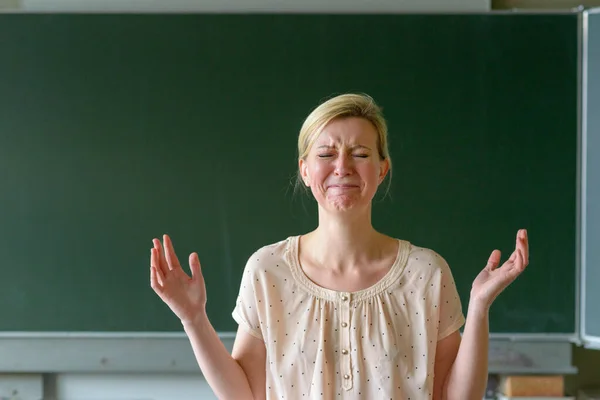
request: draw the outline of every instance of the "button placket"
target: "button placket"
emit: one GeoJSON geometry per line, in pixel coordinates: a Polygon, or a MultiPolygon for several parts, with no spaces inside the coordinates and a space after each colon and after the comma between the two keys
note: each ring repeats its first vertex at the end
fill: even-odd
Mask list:
{"type": "Polygon", "coordinates": [[[343,389],[350,390],[353,386],[353,378],[351,370],[350,334],[350,303],[351,301],[349,293],[341,293],[339,300],[340,320],[340,333],[341,359],[339,364],[341,368],[340,374],[343,376],[342,385],[343,389]]]}

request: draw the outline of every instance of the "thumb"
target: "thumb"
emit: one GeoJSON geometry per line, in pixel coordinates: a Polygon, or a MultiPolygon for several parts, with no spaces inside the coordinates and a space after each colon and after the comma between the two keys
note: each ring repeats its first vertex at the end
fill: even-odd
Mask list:
{"type": "Polygon", "coordinates": [[[192,275],[192,278],[197,279],[201,278],[201,267],[199,259],[197,253],[196,254],[195,252],[190,254],[189,259],[189,263],[192,275]]]}

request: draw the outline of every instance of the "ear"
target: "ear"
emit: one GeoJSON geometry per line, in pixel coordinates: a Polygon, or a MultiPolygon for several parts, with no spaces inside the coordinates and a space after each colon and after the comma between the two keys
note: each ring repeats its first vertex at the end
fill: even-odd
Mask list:
{"type": "Polygon", "coordinates": [[[299,159],[299,167],[300,175],[302,179],[306,186],[310,186],[310,182],[309,178],[307,165],[304,159],[299,159]]]}
{"type": "Polygon", "coordinates": [[[380,165],[379,184],[381,184],[389,171],[389,160],[387,159],[383,159],[385,160],[381,160],[380,165]]]}

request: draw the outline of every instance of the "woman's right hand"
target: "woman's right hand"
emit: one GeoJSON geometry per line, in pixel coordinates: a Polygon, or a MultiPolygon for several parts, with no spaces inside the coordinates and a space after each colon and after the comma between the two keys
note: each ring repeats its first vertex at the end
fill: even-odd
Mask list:
{"type": "Polygon", "coordinates": [[[198,317],[206,314],[206,290],[197,253],[190,254],[189,261],[192,277],[188,276],[183,270],[176,255],[171,241],[168,235],[163,235],[164,249],[159,239],[153,239],[154,246],[151,250],[151,265],[150,276],[152,288],[177,316],[183,324],[191,323],[198,317]]]}

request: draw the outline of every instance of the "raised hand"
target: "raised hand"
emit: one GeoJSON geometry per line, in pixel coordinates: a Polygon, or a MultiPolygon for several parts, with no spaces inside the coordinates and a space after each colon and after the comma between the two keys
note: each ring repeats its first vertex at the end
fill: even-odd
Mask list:
{"type": "Polygon", "coordinates": [[[192,322],[199,316],[205,313],[206,297],[205,283],[201,271],[200,263],[196,252],[189,255],[189,263],[192,275],[188,276],[183,270],[179,262],[170,239],[168,235],[163,235],[164,251],[159,239],[153,239],[154,246],[151,250],[150,272],[151,286],[158,295],[169,307],[183,323],[192,322]]]}
{"type": "Polygon", "coordinates": [[[501,254],[499,250],[494,250],[491,255],[485,268],[481,271],[472,284],[471,295],[471,300],[478,302],[483,306],[490,307],[493,302],[501,292],[513,282],[524,270],[529,263],[529,247],[527,233],[524,228],[517,233],[516,247],[511,256],[501,267],[497,268],[500,262],[501,254]]]}

